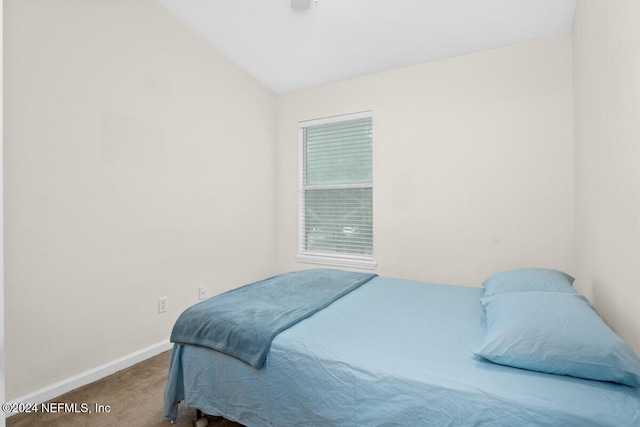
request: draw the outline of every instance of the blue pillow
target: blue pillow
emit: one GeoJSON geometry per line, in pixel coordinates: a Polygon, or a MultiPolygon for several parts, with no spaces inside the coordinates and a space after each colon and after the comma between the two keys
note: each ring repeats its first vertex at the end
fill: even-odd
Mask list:
{"type": "Polygon", "coordinates": [[[602,320],[586,298],[578,294],[539,292],[516,292],[481,298],[487,317],[487,332],[484,343],[473,353],[495,363],[537,371],[603,381],[610,381],[640,388],[640,359],[623,339],[609,328],[602,320]]]}
{"type": "Polygon", "coordinates": [[[491,276],[482,283],[485,289],[484,296],[488,297],[494,295],[509,292],[558,292],[576,294],[578,293],[572,286],[575,279],[571,276],[563,272],[557,270],[540,268],[522,268],[498,273],[491,276]]]}

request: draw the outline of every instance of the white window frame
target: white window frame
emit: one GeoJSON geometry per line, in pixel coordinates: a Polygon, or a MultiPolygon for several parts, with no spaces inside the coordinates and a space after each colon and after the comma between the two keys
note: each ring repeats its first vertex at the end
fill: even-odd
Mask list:
{"type": "MultiPolygon", "coordinates": [[[[299,208],[298,223],[298,253],[296,258],[299,262],[321,264],[335,266],[368,269],[372,270],[376,268],[376,264],[373,255],[341,254],[342,253],[325,252],[306,250],[305,245],[306,238],[305,233],[305,161],[305,152],[304,129],[308,127],[332,123],[355,120],[363,118],[372,118],[372,111],[363,112],[311,120],[299,122],[298,151],[299,179],[298,186],[299,190],[298,203],[299,208]]],[[[373,178],[371,184],[348,184],[339,188],[371,188],[373,192],[373,178]]],[[[326,186],[327,190],[336,186],[326,186]]]]}

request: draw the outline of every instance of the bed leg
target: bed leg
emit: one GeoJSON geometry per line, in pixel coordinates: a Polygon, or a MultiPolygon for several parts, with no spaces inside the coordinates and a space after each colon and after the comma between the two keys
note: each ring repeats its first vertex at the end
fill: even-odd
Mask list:
{"type": "Polygon", "coordinates": [[[196,420],[194,423],[194,427],[204,427],[208,426],[208,417],[204,416],[201,410],[197,409],[196,414],[196,420]]]}

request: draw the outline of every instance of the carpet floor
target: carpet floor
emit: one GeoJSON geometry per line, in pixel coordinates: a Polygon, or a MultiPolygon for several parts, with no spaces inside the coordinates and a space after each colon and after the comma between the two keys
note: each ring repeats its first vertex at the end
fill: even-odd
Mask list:
{"type": "MultiPolygon", "coordinates": [[[[172,426],[183,427],[192,426],[195,419],[196,410],[186,409],[180,404],[179,418],[176,424],[171,424],[169,420],[162,416],[164,388],[166,384],[170,351],[168,351],[88,385],[58,397],[50,402],[74,404],[77,412],[64,412],[64,405],[59,405],[62,411],[57,413],[42,413],[24,413],[15,415],[7,419],[7,427],[19,427],[39,425],[55,427],[80,426],[102,427],[119,426],[146,427],[161,427],[172,426]],[[103,405],[104,412],[96,412],[96,405],[103,405]],[[109,411],[105,412],[108,404],[109,411]]],[[[209,417],[209,427],[242,427],[242,425],[217,417],[209,417]]],[[[67,409],[73,411],[74,407],[67,405],[67,409]]],[[[58,404],[49,406],[57,408],[58,404]]]]}

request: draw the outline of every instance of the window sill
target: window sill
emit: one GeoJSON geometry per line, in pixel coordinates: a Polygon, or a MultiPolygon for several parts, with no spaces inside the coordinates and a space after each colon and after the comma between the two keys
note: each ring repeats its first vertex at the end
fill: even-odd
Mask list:
{"type": "Polygon", "coordinates": [[[377,264],[372,257],[363,257],[332,254],[312,253],[301,253],[297,255],[297,261],[304,263],[308,263],[328,265],[342,267],[358,268],[372,270],[376,268],[377,264]]]}

